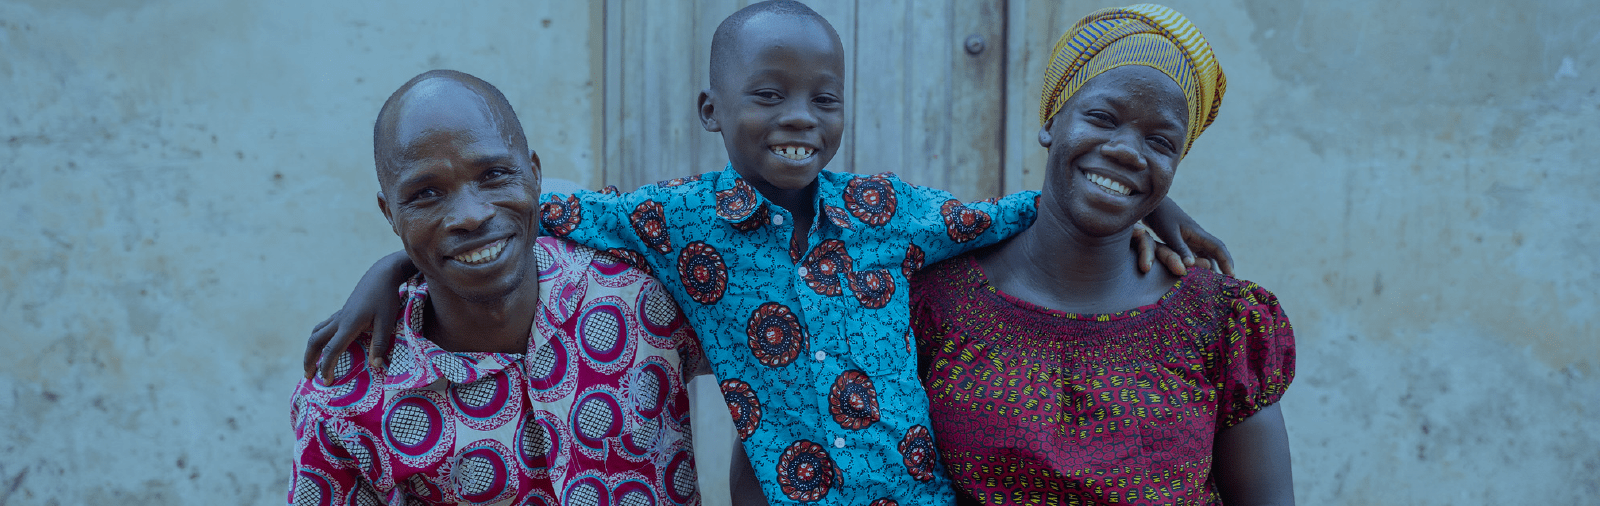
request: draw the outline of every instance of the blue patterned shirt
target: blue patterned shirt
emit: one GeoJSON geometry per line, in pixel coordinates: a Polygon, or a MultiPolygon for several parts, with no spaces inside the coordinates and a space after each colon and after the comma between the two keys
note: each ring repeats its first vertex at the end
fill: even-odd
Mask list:
{"type": "Polygon", "coordinates": [[[910,329],[908,276],[923,266],[1004,239],[1026,228],[1034,220],[1037,192],[1018,193],[999,200],[962,204],[947,192],[911,185],[890,174],[869,176],[823,171],[819,174],[813,226],[803,244],[792,241],[794,221],[789,211],[769,202],[730,167],[722,171],[661,182],[627,194],[583,192],[573,196],[550,194],[543,198],[543,231],[609,252],[651,272],[672,293],[698,334],[768,501],[774,504],[951,504],[953,496],[930,434],[929,401],[916,375],[915,351],[910,329]]]}

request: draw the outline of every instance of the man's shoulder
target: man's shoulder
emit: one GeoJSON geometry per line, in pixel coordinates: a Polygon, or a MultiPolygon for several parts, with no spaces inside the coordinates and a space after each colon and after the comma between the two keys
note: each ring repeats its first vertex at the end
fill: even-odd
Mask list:
{"type": "Polygon", "coordinates": [[[537,241],[539,246],[539,264],[541,272],[550,272],[554,269],[565,271],[576,269],[588,272],[597,272],[609,278],[631,275],[636,275],[647,280],[652,279],[642,256],[630,250],[617,249],[601,251],[565,238],[549,236],[540,236],[537,241]]]}

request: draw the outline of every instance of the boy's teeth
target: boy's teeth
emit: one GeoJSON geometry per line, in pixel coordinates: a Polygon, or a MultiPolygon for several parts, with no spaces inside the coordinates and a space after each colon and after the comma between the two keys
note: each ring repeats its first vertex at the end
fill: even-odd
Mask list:
{"type": "Polygon", "coordinates": [[[810,157],[815,151],[811,148],[796,146],[773,146],[772,151],[780,156],[794,160],[802,160],[810,157]]]}
{"type": "Polygon", "coordinates": [[[507,240],[501,239],[490,244],[464,254],[453,257],[455,259],[464,263],[471,264],[480,264],[489,262],[497,258],[500,253],[504,250],[507,240]]]}
{"type": "Polygon", "coordinates": [[[1124,185],[1099,174],[1087,174],[1087,179],[1112,193],[1124,196],[1128,195],[1132,192],[1124,185]]]}

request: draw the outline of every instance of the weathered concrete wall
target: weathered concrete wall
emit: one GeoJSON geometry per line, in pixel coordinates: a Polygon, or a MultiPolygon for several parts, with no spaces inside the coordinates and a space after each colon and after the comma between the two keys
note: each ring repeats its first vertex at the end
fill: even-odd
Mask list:
{"type": "MultiPolygon", "coordinates": [[[[370,123],[386,94],[412,74],[438,66],[469,71],[501,86],[517,108],[549,175],[595,186],[601,141],[602,9],[579,2],[370,3],[38,0],[0,4],[0,317],[0,504],[268,504],[282,502],[289,458],[287,398],[306,330],[339,304],[371,259],[398,247],[371,198],[370,123]]],[[[1532,1],[1171,2],[1208,35],[1231,79],[1222,115],[1184,163],[1173,196],[1233,248],[1245,276],[1277,292],[1299,330],[1301,375],[1285,400],[1301,504],[1584,504],[1600,493],[1600,335],[1594,314],[1600,306],[1600,161],[1600,4],[1581,0],[1532,1]]],[[[1011,18],[1043,33],[1011,62],[1033,65],[1070,22],[1101,3],[1013,1],[1011,18]]],[[[1028,167],[1041,167],[1034,123],[1009,133],[1028,167]]],[[[1010,93],[1037,95],[1036,71],[1010,93]]],[[[1039,173],[1024,173],[1019,187],[1037,188],[1039,173]]]]}

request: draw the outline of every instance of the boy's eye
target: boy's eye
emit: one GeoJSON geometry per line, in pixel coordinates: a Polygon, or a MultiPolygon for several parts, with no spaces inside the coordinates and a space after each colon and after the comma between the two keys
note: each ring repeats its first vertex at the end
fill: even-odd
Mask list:
{"type": "Polygon", "coordinates": [[[813,98],[813,102],[819,105],[828,106],[833,106],[841,104],[843,102],[835,97],[827,95],[823,95],[813,98]]]}
{"type": "Polygon", "coordinates": [[[757,97],[766,101],[774,101],[782,99],[782,97],[778,92],[767,90],[763,90],[752,93],[757,97]]]}

